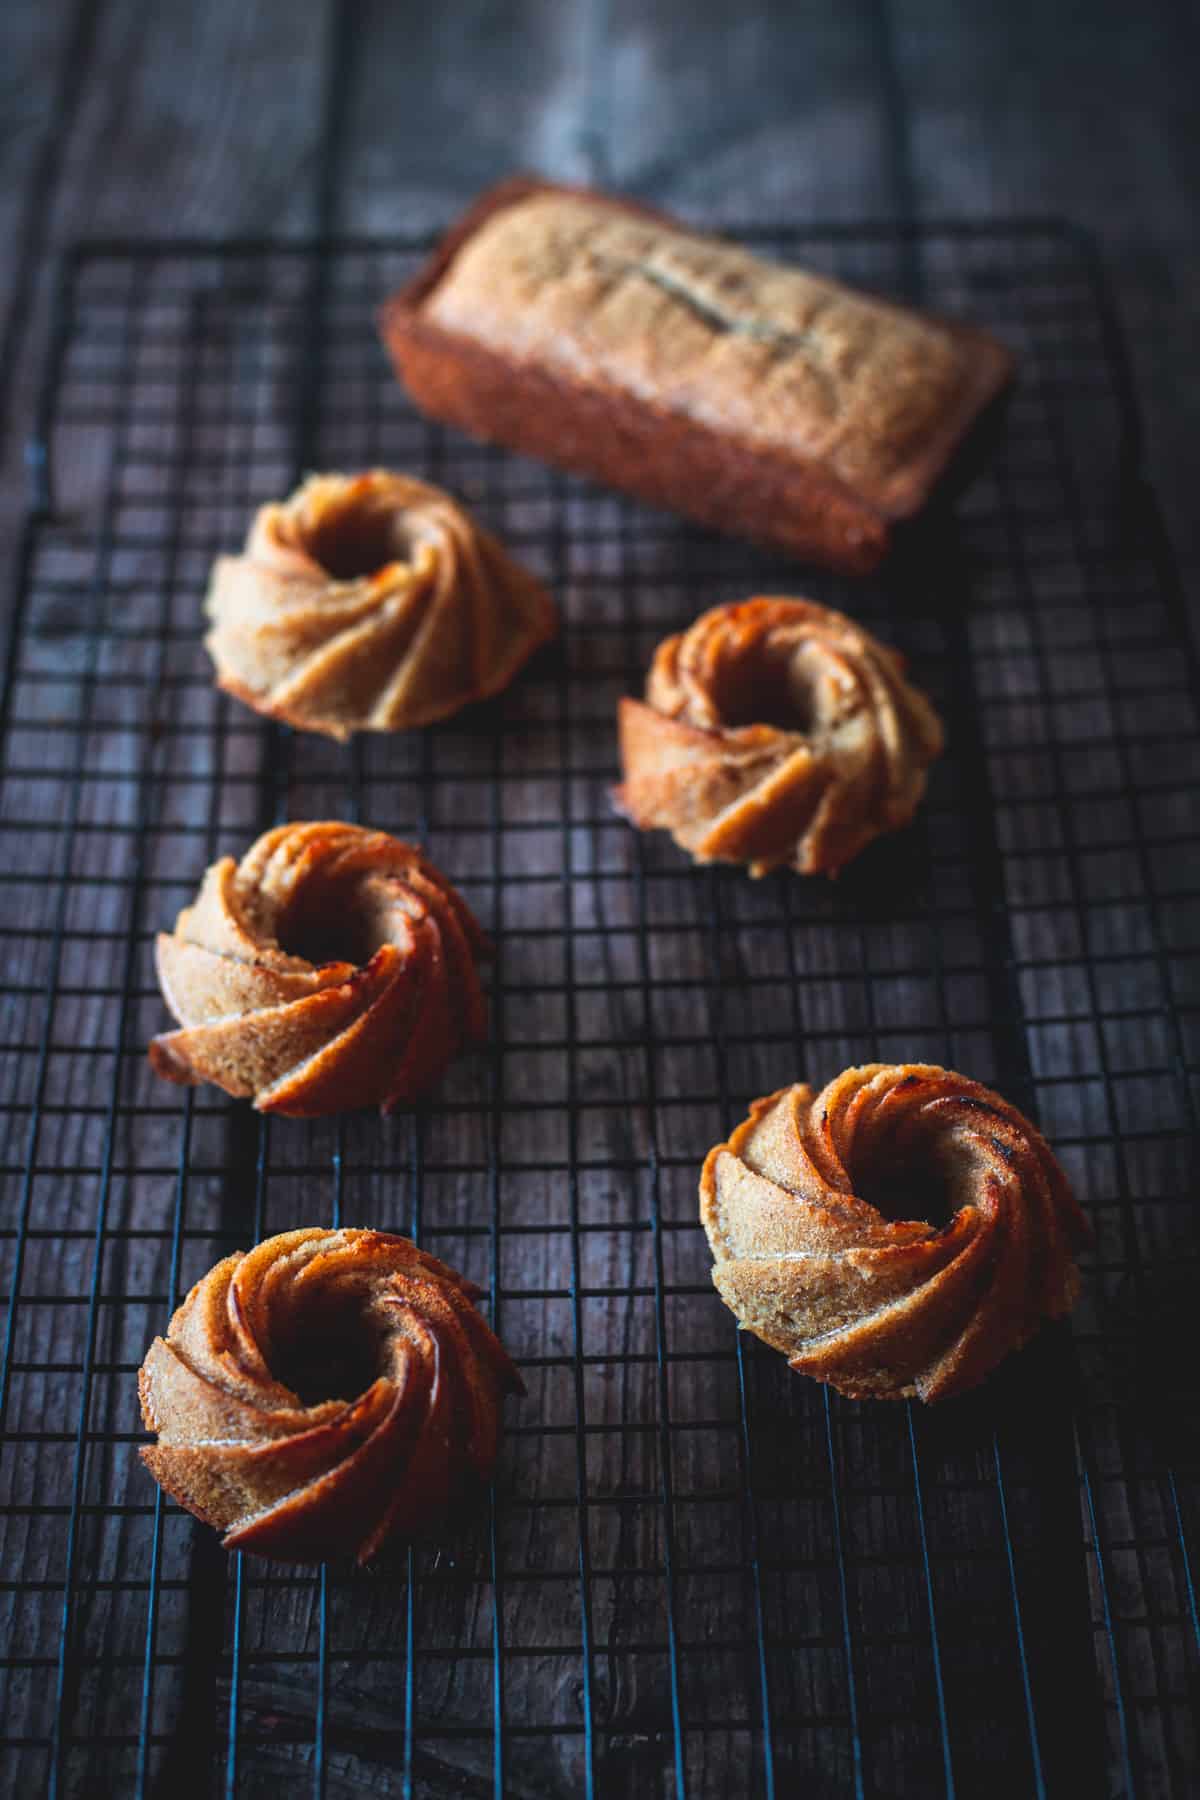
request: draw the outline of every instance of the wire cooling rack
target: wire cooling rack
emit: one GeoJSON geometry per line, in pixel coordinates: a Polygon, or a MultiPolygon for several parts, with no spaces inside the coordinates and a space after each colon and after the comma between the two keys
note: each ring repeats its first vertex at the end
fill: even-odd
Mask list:
{"type": "Polygon", "coordinates": [[[1154,506],[1141,483],[1129,386],[1102,285],[1075,235],[1034,225],[759,233],[764,246],[992,325],[1020,352],[1022,374],[997,451],[959,503],[916,529],[880,578],[853,584],[809,573],[424,423],[384,367],[372,311],[424,250],[419,244],[89,246],[64,266],[4,695],[2,1254],[10,1300],[3,1375],[3,1710],[8,1791],[71,1794],[267,1793],[469,1795],[976,1794],[1126,1794],[1194,1793],[1198,1661],[1194,1177],[1191,1161],[1199,987],[1196,663],[1154,506]],[[1041,1119],[1096,1225],[1083,1304],[972,1397],[936,1409],[845,1403],[737,1332],[712,1290],[695,1195],[700,1158],[761,1092],[871,1058],[945,1061],[997,1086],[1041,1119]],[[452,1534],[362,1572],[287,1570],[234,1556],[158,1494],[137,1461],[136,1366],[176,1300],[216,1258],[269,1232],[337,1219],[404,1230],[479,1281],[530,1391],[513,1409],[493,1497],[452,1534]],[[346,815],[424,842],[494,936],[492,1040],[417,1114],[269,1124],[210,1089],[182,1092],[154,1081],[144,1045],[165,1024],[150,949],[209,863],[278,819],[346,815]],[[551,584],[566,629],[502,699],[427,732],[341,747],[269,726],[214,691],[199,637],[208,565],[302,469],[383,462],[447,483],[551,584]],[[635,835],[610,812],[616,697],[639,689],[655,642],[721,599],[797,589],[846,608],[904,649],[948,721],[950,746],[916,826],[868,852],[836,883],[692,868],[666,839],[635,835]]]}

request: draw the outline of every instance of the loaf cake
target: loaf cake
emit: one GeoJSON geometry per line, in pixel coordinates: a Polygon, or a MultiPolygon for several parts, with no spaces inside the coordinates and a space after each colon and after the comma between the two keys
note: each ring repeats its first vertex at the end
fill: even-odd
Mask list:
{"type": "Polygon", "coordinates": [[[156,942],[157,973],[163,996],[181,1028],[154,1038],[149,1057],[157,1074],[183,1084],[211,1082],[263,1111],[304,1118],[373,1105],[387,1111],[435,1086],[455,1054],[485,1036],[486,1008],[477,964],[486,947],[482,932],[461,896],[416,847],[355,824],[321,822],[284,824],[259,838],[238,862],[227,856],[208,868],[196,900],[156,942]]]}
{"type": "Polygon", "coordinates": [[[841,613],[800,598],[773,597],[716,607],[657,647],[643,701],[626,698],[620,702],[619,723],[624,780],[612,797],[619,810],[638,827],[666,829],[697,860],[742,862],[756,878],[786,864],[802,873],[836,873],[874,838],[908,823],[925,791],[928,767],[943,747],[941,724],[929,701],[905,678],[903,658],[841,613]]]}
{"type": "Polygon", "coordinates": [[[1068,1312],[1080,1286],[1074,1256],[1090,1234],[1063,1172],[1044,1138],[1015,1107],[977,1082],[935,1065],[873,1065],[847,1069],[819,1092],[802,1082],[752,1103],[749,1117],[705,1161],[700,1186],[701,1216],[714,1258],[713,1282],[741,1326],[787,1356],[791,1367],[854,1397],[944,1399],[974,1386],[1047,1320],[1068,1312]]]}
{"type": "Polygon", "coordinates": [[[472,1303],[481,1291],[405,1238],[372,1229],[293,1229],[221,1261],[193,1288],[145,1357],[138,1381],[143,1421],[158,1440],[140,1456],[160,1486],[189,1511],[224,1534],[224,1546],[294,1563],[349,1555],[366,1562],[390,1536],[408,1537],[443,1520],[447,1508],[490,1474],[497,1450],[501,1402],[506,1394],[523,1391],[518,1372],[472,1303]]]}
{"type": "Polygon", "coordinates": [[[205,643],[217,669],[218,684],[261,713],[343,740],[356,730],[397,731],[424,726],[500,691],[557,627],[549,594],[445,491],[402,474],[376,468],[359,475],[315,474],[286,500],[259,508],[242,552],[215,563],[206,604],[211,627],[205,643]]]}
{"type": "Polygon", "coordinates": [[[482,196],[422,270],[384,306],[380,328],[400,378],[420,407],[473,433],[598,478],[635,495],[845,570],[865,572],[881,560],[894,524],[920,509],[974,423],[1007,384],[1012,369],[1009,353],[983,330],[938,321],[683,227],[660,213],[598,193],[515,178],[482,196]]]}

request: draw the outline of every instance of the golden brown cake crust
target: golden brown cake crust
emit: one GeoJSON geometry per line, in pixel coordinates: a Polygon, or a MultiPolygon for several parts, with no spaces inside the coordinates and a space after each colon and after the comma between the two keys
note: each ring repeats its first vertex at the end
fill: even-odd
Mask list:
{"type": "Polygon", "coordinates": [[[1046,1141],[1017,1109],[979,1083],[934,1065],[871,1065],[845,1070],[819,1093],[801,1083],[754,1102],[747,1120],[705,1160],[700,1186],[701,1216],[714,1257],[713,1283],[742,1326],[788,1357],[791,1366],[854,1397],[942,1399],[976,1385],[1012,1350],[1027,1342],[1042,1321],[1069,1312],[1080,1285],[1073,1255],[1089,1238],[1086,1222],[1046,1141]],[[949,1215],[941,1226],[920,1216],[941,1210],[949,1215]]]}
{"type": "Polygon", "coordinates": [[[161,1035],[150,1046],[150,1063],[166,1079],[187,1084],[212,1082],[264,1111],[306,1117],[377,1104],[385,1111],[435,1085],[456,1053],[485,1036],[486,1010],[477,964],[486,947],[482,932],[460,895],[415,847],[365,827],[335,822],[284,824],[256,841],[237,864],[227,856],[206,871],[197,899],[157,941],[157,973],[165,1001],[183,1029],[161,1035]]]}
{"type": "Polygon", "coordinates": [[[521,666],[557,630],[554,609],[547,593],[443,489],[378,468],[359,475],[312,475],[288,500],[259,508],[241,555],[218,558],[205,605],[212,625],[205,641],[222,687],[257,710],[300,728],[344,739],[356,730],[395,731],[421,727],[502,690],[521,666]]]}
{"type": "Polygon", "coordinates": [[[853,571],[873,567],[886,547],[890,523],[919,509],[975,419],[1010,379],[1012,358],[987,333],[933,320],[685,229],[664,215],[610,196],[516,178],[481,196],[419,275],[383,309],[382,331],[403,382],[423,408],[481,435],[587,473],[726,529],[745,532],[853,571]]]}
{"type": "Polygon", "coordinates": [[[497,1450],[501,1400],[523,1389],[516,1370],[472,1303],[480,1291],[405,1238],[366,1229],[292,1230],[220,1262],[195,1286],[173,1316],[166,1337],[155,1338],[138,1375],[143,1422],[158,1440],[140,1454],[161,1488],[198,1517],[225,1534],[224,1545],[285,1561],[310,1561],[350,1554],[365,1562],[390,1535],[409,1536],[437,1518],[466,1488],[489,1477],[497,1450]]]}
{"type": "Polygon", "coordinates": [[[755,877],[787,864],[803,873],[835,873],[875,837],[907,824],[924,794],[928,767],[944,746],[940,722],[926,698],[904,678],[904,659],[842,614],[796,597],[762,597],[713,609],[656,649],[643,702],[622,699],[619,717],[624,782],[613,795],[617,808],[642,829],[665,829],[697,860],[742,862],[755,877]]]}

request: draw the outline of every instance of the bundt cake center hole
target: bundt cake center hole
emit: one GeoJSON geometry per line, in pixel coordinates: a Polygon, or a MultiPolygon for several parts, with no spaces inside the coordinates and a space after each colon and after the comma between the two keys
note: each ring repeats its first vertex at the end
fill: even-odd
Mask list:
{"type": "Polygon", "coordinates": [[[284,952],[319,967],[338,961],[364,966],[389,935],[369,892],[350,884],[315,884],[301,891],[278,924],[277,941],[284,952]]]}
{"type": "Polygon", "coordinates": [[[951,1170],[944,1159],[930,1149],[898,1155],[877,1154],[851,1174],[856,1193],[889,1221],[922,1221],[939,1230],[948,1225],[961,1203],[956,1194],[951,1170]]]}
{"type": "Polygon", "coordinates": [[[339,506],[327,506],[306,528],[307,551],[334,580],[347,581],[371,575],[393,562],[410,559],[411,547],[407,533],[394,508],[378,505],[365,500],[351,500],[339,506]]]}
{"type": "Polygon", "coordinates": [[[726,660],[718,669],[714,683],[714,703],[724,724],[729,728],[758,724],[804,735],[812,729],[815,713],[810,673],[791,645],[775,646],[768,642],[756,644],[749,652],[726,660]]]}
{"type": "Polygon", "coordinates": [[[355,1400],[371,1386],[380,1373],[380,1355],[374,1332],[365,1327],[359,1314],[332,1313],[304,1319],[274,1353],[272,1374],[298,1396],[304,1406],[314,1406],[329,1400],[355,1400]]]}

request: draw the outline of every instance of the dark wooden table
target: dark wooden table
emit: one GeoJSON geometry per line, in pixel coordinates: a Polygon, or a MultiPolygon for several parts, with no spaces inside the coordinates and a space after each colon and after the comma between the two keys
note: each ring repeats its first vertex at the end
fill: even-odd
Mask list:
{"type": "MultiPolygon", "coordinates": [[[[478,1168],[495,1161],[486,1095],[502,1060],[511,1091],[566,1089],[606,1118],[595,1140],[547,1152],[563,1129],[552,1100],[521,1137],[548,1172],[508,1183],[498,1240],[506,1331],[529,1359],[532,1392],[508,1446],[500,1530],[510,1791],[523,1797],[768,1790],[749,1609],[737,1422],[752,1415],[767,1569],[754,1601],[776,1656],[766,1685],[789,1718],[776,1791],[855,1792],[855,1704],[886,1730],[863,1732],[867,1794],[979,1791],[1011,1720],[1018,1792],[1029,1771],[1018,1669],[992,1714],[976,1693],[1012,1584],[1039,1707],[1062,1690],[1060,1729],[1045,1731],[1047,1792],[1185,1793],[1194,1766],[1195,1598],[1190,1636],[1179,1559],[1196,1542],[1196,1494],[1178,1498],[1195,1376],[1166,1391],[1184,1404],[1142,1443],[1142,1394],[1111,1369],[1195,1241],[1166,1202],[1193,1191],[1185,1132],[1164,1104],[1154,1156],[1112,1107],[1144,1068],[1169,1059],[1159,1031],[1166,998],[1200,992],[1196,937],[1151,851],[1194,886],[1187,767],[1128,829],[1090,795],[1090,765],[1141,751],[1136,684],[1153,676],[1189,730],[1183,681],[1119,648],[1169,615],[1139,535],[1141,514],[1106,538],[1078,495],[1046,571],[1019,566],[1036,537],[1036,479],[1017,492],[1030,445],[1056,506],[1087,447],[1050,442],[1054,393],[1036,392],[1012,429],[1012,472],[995,477],[944,564],[922,541],[862,598],[863,614],[924,659],[952,727],[953,753],[909,846],[828,894],[692,872],[668,847],[637,840],[607,814],[612,699],[637,679],[658,623],[780,578],[752,552],[651,524],[644,537],[604,495],[575,496],[578,543],[539,543],[537,521],[566,515],[563,484],[447,452],[462,486],[554,577],[571,630],[560,661],[546,660],[504,708],[429,743],[348,752],[281,740],[213,693],[197,640],[198,601],[213,550],[233,540],[264,474],[236,406],[258,404],[254,354],[276,314],[284,369],[267,378],[264,418],[290,418],[306,261],[260,256],[239,289],[224,261],[157,267],[153,332],[129,410],[106,374],[138,277],[129,261],[90,264],[80,279],[96,357],[67,378],[57,447],[67,503],[44,519],[30,587],[32,680],[16,708],[44,704],[3,794],[4,817],[30,820],[1,897],[32,917],[31,960],[14,971],[3,1041],[22,1043],[15,1104],[0,1119],[0,1180],[39,1229],[22,1244],[10,1416],[30,1510],[12,1606],[10,1716],[38,1773],[53,1758],[65,1792],[494,1792],[487,1519],[420,1582],[407,1619],[403,1562],[371,1578],[243,1586],[212,1539],[168,1510],[161,1540],[134,1452],[133,1372],[175,1273],[185,1281],[242,1238],[261,1198],[247,1109],[159,1091],[143,1067],[145,1035],[163,1024],[148,948],[153,928],[183,902],[206,856],[235,847],[282,797],[306,815],[435,794],[434,842],[499,926],[497,1064],[460,1072],[427,1129],[357,1119],[275,1134],[269,1228],[346,1206],[387,1209],[425,1182],[435,1249],[488,1276],[478,1168]],[[877,1408],[870,1422],[754,1355],[734,1370],[728,1321],[708,1290],[692,1160],[722,1107],[688,1098],[715,1085],[726,1110],[779,1080],[794,1005],[782,946],[806,948],[805,1024],[844,1061],[887,1052],[974,1058],[984,1078],[1027,1085],[1099,1218],[1099,1244],[1074,1352],[1063,1333],[1043,1343],[947,1421],[877,1408]],[[659,1641],[670,1511],[655,1485],[677,1472],[682,1702],[659,1641]],[[505,764],[504,881],[473,815],[505,764]],[[915,1572],[933,1544],[948,1699],[929,1707],[933,1583],[915,1572]],[[163,1662],[140,1719],[118,1716],[136,1686],[149,1609],[163,1662]],[[415,1642],[417,1715],[436,1725],[405,1740],[400,1674],[415,1642]],[[20,1085],[53,1034],[39,1073],[50,1119],[24,1140],[29,1093],[20,1085]],[[104,469],[129,507],[128,544],[105,539],[104,469]],[[555,781],[578,703],[587,762],[578,782],[555,781]],[[678,1709],[734,1724],[690,1740],[682,1772],[678,1709]],[[911,1644],[871,1637],[890,1607],[917,1620],[911,1644]],[[1115,1190],[1157,1200],[1135,1219],[1109,1187],[1109,1138],[1121,1138],[1115,1190]],[[47,1750],[48,1686],[58,1680],[69,1735],[47,1750]],[[92,1500],[64,1574],[65,1500],[92,1500]],[[577,1592],[592,1592],[601,1647],[585,1659],[577,1592]],[[48,802],[36,756],[75,745],[48,802]],[[844,1468],[844,1502],[792,1505],[844,1468]],[[674,1043],[648,1045],[651,979],[674,1043]],[[738,982],[770,965],[748,1029],[738,982]],[[592,1582],[576,1583],[589,1482],[592,1582]],[[588,1434],[576,1433],[571,1376],[586,1377],[588,1434]],[[238,1783],[229,1774],[226,1720],[243,1725],[238,1783]],[[1098,1401],[1072,1437],[1072,1383],[1098,1401]],[[622,1178],[588,1180],[597,1143],[622,1178]],[[966,624],[958,595],[993,580],[966,624]]],[[[1,563],[10,564],[29,490],[21,453],[35,425],[57,250],[76,238],[302,238],[423,233],[521,166],[624,188],[697,219],[798,225],[1060,215],[1096,234],[1133,355],[1147,461],[1185,574],[1200,570],[1191,430],[1200,372],[1193,8],[1154,0],[1066,16],[1027,3],[10,4],[0,22],[8,129],[0,140],[1,563]]],[[[417,441],[393,389],[361,400],[378,368],[369,308],[401,252],[354,252],[333,279],[354,318],[347,350],[359,453],[417,441]]],[[[865,277],[895,284],[905,257],[887,237],[862,241],[865,277]]],[[[1099,367],[1095,323],[1073,287],[1079,368],[1099,367]]],[[[998,252],[997,305],[1025,294],[998,252]]],[[[1045,366],[1070,372],[1072,347],[1054,338],[1045,366]]]]}

